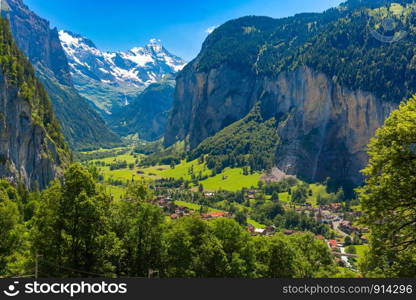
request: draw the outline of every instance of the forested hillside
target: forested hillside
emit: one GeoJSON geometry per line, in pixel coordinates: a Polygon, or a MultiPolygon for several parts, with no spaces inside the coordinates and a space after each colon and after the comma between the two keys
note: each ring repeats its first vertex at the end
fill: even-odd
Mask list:
{"type": "Polygon", "coordinates": [[[23,54],[17,47],[11,34],[7,20],[0,18],[0,59],[2,92],[0,98],[0,136],[1,140],[0,151],[0,172],[1,176],[9,177],[13,180],[20,181],[30,188],[39,187],[45,187],[55,176],[61,166],[69,163],[69,152],[68,147],[60,130],[59,124],[55,117],[51,102],[45,89],[35,76],[35,71],[23,54]]]}
{"type": "Polygon", "coordinates": [[[384,1],[348,1],[336,8],[331,9],[321,14],[302,14],[284,19],[275,19],[264,17],[246,17],[228,22],[217,29],[206,40],[198,60],[198,70],[209,70],[224,64],[230,64],[259,75],[273,76],[287,70],[292,70],[302,65],[306,65],[331,77],[335,76],[337,82],[353,90],[362,90],[371,92],[384,100],[399,102],[408,97],[415,91],[411,84],[414,80],[414,43],[416,36],[415,26],[416,22],[415,16],[416,6],[411,0],[403,1],[384,1]],[[406,34],[406,39],[399,39],[394,43],[387,43],[376,39],[371,30],[379,30],[379,34],[394,37],[394,34],[406,34]],[[387,17],[393,18],[396,23],[389,31],[381,25],[387,17]]]}
{"type": "Polygon", "coordinates": [[[206,139],[194,150],[190,154],[190,159],[193,160],[206,155],[207,166],[215,172],[213,173],[219,173],[224,169],[228,167],[245,167],[249,166],[251,172],[271,169],[274,165],[274,158],[278,143],[277,128],[278,124],[274,118],[266,120],[262,116],[259,105],[256,105],[250,113],[244,118],[225,128],[214,136],[206,139]]]}
{"type": "Polygon", "coordinates": [[[24,4],[22,0],[6,0],[7,6],[2,8],[2,15],[9,20],[12,33],[18,47],[24,53],[35,68],[37,75],[44,85],[51,99],[56,116],[61,125],[65,138],[73,149],[86,148],[105,146],[113,146],[121,143],[119,137],[110,130],[108,128],[102,119],[94,110],[90,105],[87,100],[80,96],[74,87],[70,73],[67,59],[60,43],[58,32],[56,28],[51,29],[48,21],[41,18],[33,12],[24,4]]]}
{"type": "Polygon", "coordinates": [[[156,83],[150,84],[142,93],[132,100],[130,104],[121,108],[108,117],[108,121],[109,125],[114,131],[122,136],[133,135],[138,135],[139,138],[146,141],[152,141],[162,138],[166,129],[166,125],[172,105],[175,88],[174,86],[175,82],[171,79],[166,79],[156,83]]]}
{"type": "MultiPolygon", "coordinates": [[[[321,13],[302,14],[280,19],[251,16],[232,20],[219,27],[207,37],[197,58],[187,65],[177,76],[175,100],[165,136],[165,146],[184,140],[190,150],[197,149],[204,140],[214,136],[229,125],[246,117],[259,101],[265,120],[274,117],[277,123],[285,124],[277,129],[278,138],[274,140],[275,153],[274,164],[286,173],[311,181],[322,181],[329,177],[335,185],[349,189],[362,183],[362,177],[359,172],[366,162],[365,148],[370,138],[399,103],[413,94],[415,77],[414,58],[416,54],[414,46],[416,37],[415,22],[416,5],[411,1],[348,1],[339,6],[321,13]],[[393,22],[389,28],[386,19],[393,22]]],[[[226,151],[225,147],[216,152],[226,151]]]]}

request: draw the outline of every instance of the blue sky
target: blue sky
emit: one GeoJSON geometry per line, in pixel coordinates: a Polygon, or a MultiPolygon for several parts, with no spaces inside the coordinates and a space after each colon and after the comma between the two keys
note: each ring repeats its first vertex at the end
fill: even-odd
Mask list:
{"type": "Polygon", "coordinates": [[[220,25],[228,20],[248,15],[262,15],[274,17],[284,17],[303,12],[319,12],[331,7],[335,6],[344,1],[338,0],[216,0],[77,0],[23,0],[27,5],[39,15],[49,20],[52,26],[72,31],[91,39],[100,49],[109,51],[120,50],[124,51],[134,47],[144,45],[152,38],[160,38],[167,49],[189,61],[197,55],[210,27],[220,25]]]}

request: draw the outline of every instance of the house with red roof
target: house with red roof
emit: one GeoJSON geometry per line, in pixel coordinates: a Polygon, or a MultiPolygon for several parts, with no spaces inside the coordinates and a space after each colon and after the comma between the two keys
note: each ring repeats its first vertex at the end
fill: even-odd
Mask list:
{"type": "Polygon", "coordinates": [[[225,217],[229,216],[229,213],[227,212],[213,212],[211,213],[205,213],[201,214],[201,217],[204,219],[212,219],[216,218],[225,217]]]}

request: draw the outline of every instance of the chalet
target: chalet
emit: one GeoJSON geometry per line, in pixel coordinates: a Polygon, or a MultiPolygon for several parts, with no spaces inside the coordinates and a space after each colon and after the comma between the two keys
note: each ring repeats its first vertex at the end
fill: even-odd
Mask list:
{"type": "Polygon", "coordinates": [[[255,230],[255,227],[251,225],[248,225],[247,230],[249,233],[254,234],[255,230]]]}
{"type": "Polygon", "coordinates": [[[358,228],[354,227],[351,222],[347,220],[344,220],[340,222],[339,227],[342,231],[347,233],[350,234],[353,232],[355,232],[359,231],[358,228]]]}
{"type": "Polygon", "coordinates": [[[249,225],[247,229],[251,234],[252,235],[261,235],[268,236],[274,234],[276,231],[274,226],[269,226],[265,228],[255,228],[254,226],[250,225],[249,225]]]}
{"type": "Polygon", "coordinates": [[[275,233],[276,231],[276,227],[272,225],[271,226],[267,226],[265,229],[265,230],[264,234],[267,235],[271,235],[275,233]]]}
{"type": "Polygon", "coordinates": [[[247,198],[250,199],[256,199],[256,196],[257,190],[253,189],[252,190],[248,190],[247,193],[247,198]]]}
{"type": "Polygon", "coordinates": [[[226,217],[230,215],[228,212],[215,212],[211,213],[207,213],[201,214],[201,217],[204,219],[212,219],[217,218],[226,217]]]}
{"type": "Polygon", "coordinates": [[[176,214],[181,217],[188,216],[189,214],[189,209],[186,207],[179,207],[175,209],[175,214],[176,214]]]}
{"type": "Polygon", "coordinates": [[[255,228],[254,233],[254,234],[259,235],[264,235],[265,229],[259,228],[255,228]]]}
{"type": "Polygon", "coordinates": [[[317,221],[326,224],[331,224],[333,220],[337,217],[333,215],[332,215],[330,211],[326,210],[322,210],[320,209],[317,214],[316,217],[317,221]]]}
{"type": "Polygon", "coordinates": [[[328,243],[329,248],[332,250],[337,250],[338,248],[337,241],[335,240],[329,240],[328,243]]]}

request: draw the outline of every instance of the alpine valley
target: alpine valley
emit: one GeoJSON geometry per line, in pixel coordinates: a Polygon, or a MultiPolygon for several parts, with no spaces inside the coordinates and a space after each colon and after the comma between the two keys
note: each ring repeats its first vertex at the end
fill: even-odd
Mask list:
{"type": "Polygon", "coordinates": [[[18,277],[35,272],[38,277],[56,277],[291,278],[366,277],[416,277],[416,188],[416,7],[415,0],[349,0],[321,13],[303,13],[280,19],[250,15],[227,21],[208,33],[199,53],[189,63],[168,51],[159,39],[151,39],[148,44],[125,51],[103,51],[92,40],[63,28],[53,28],[20,0],[0,0],[0,277],[18,277]]]}

